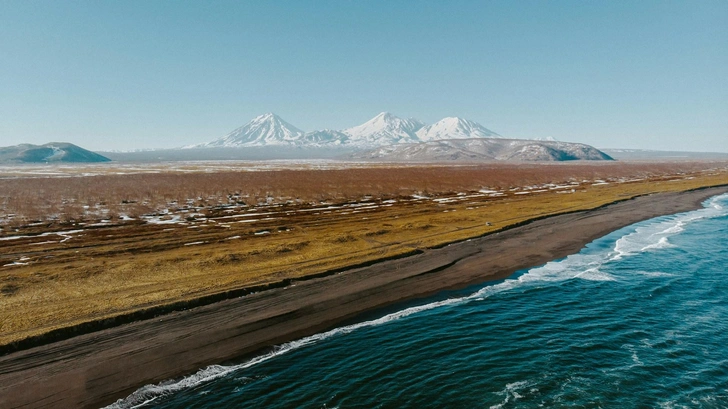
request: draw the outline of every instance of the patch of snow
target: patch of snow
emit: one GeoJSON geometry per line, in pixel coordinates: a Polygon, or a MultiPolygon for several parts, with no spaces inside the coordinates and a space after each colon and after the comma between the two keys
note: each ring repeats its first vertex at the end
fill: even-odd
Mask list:
{"type": "Polygon", "coordinates": [[[416,134],[420,141],[430,141],[448,139],[494,138],[502,137],[496,133],[473,121],[456,117],[448,117],[428,126],[422,127],[416,134]]]}

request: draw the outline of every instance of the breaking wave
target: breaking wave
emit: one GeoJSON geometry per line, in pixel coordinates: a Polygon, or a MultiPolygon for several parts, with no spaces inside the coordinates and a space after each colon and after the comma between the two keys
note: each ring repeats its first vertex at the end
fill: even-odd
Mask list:
{"type": "MultiPolygon", "coordinates": [[[[598,240],[580,253],[528,270],[496,284],[486,286],[467,296],[447,299],[404,309],[375,319],[337,328],[277,346],[271,351],[238,365],[211,365],[189,376],[142,387],[129,396],[105,407],[109,409],[119,409],[140,408],[151,404],[161,398],[226,376],[234,372],[249,368],[296,350],[322,341],[335,336],[347,334],[362,328],[379,326],[429,310],[483,300],[495,294],[521,287],[540,287],[570,280],[605,281],[617,281],[621,279],[608,266],[645,252],[654,252],[673,247],[669,239],[685,231],[686,226],[700,220],[728,215],[728,210],[721,205],[728,195],[723,195],[705,201],[705,208],[696,211],[656,218],[618,231],[598,240]]],[[[521,397],[523,388],[532,388],[531,382],[507,384],[502,392],[503,402],[492,407],[497,408],[505,406],[521,397]]],[[[652,277],[671,277],[671,273],[640,271],[634,271],[630,274],[652,277]]]]}

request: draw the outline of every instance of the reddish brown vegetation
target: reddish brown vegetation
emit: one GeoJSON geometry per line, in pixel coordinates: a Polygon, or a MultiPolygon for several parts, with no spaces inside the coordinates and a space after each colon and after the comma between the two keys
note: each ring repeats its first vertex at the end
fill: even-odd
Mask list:
{"type": "Polygon", "coordinates": [[[26,224],[30,222],[88,220],[114,218],[122,214],[134,217],[167,209],[189,208],[208,209],[221,204],[249,204],[292,201],[307,203],[311,202],[357,200],[368,195],[380,198],[408,196],[414,194],[439,194],[488,188],[507,189],[511,187],[585,180],[631,178],[644,178],[697,172],[718,167],[725,168],[725,163],[580,163],[572,164],[523,165],[503,164],[455,166],[378,167],[330,170],[283,170],[247,172],[245,168],[238,168],[227,172],[207,173],[157,173],[76,177],[44,177],[0,179],[0,223],[26,224]]]}

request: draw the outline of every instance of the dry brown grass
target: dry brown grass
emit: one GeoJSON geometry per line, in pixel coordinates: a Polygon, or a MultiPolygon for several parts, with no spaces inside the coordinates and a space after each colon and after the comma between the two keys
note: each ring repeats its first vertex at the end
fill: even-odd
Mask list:
{"type": "Polygon", "coordinates": [[[121,214],[136,217],[149,213],[186,208],[207,209],[220,205],[238,204],[257,205],[271,201],[303,203],[356,200],[366,196],[381,197],[397,197],[415,194],[437,194],[478,190],[484,187],[507,189],[511,187],[598,179],[645,178],[693,173],[717,167],[725,167],[726,163],[685,162],[681,163],[604,163],[563,164],[497,164],[448,167],[440,166],[375,167],[331,170],[287,170],[247,172],[244,166],[235,167],[230,170],[211,173],[174,173],[104,174],[85,177],[19,177],[0,178],[0,227],[4,223],[18,226],[34,222],[69,222],[107,219],[121,214]]]}
{"type": "MultiPolygon", "coordinates": [[[[244,224],[249,208],[207,209],[208,218],[183,224],[154,225],[135,222],[98,226],[72,224],[29,226],[11,234],[29,236],[0,242],[0,345],[58,328],[232,289],[295,278],[477,236],[535,217],[595,207],[618,200],[652,192],[677,191],[728,183],[726,168],[705,171],[706,166],[684,165],[679,170],[667,165],[611,166],[565,166],[418,168],[389,170],[303,171],[256,173],[253,181],[243,178],[240,173],[217,175],[184,175],[183,183],[201,183],[195,186],[184,186],[174,195],[160,189],[182,182],[167,175],[147,175],[106,179],[99,186],[87,178],[64,178],[57,191],[75,192],[74,201],[103,200],[94,189],[101,189],[104,195],[118,194],[145,181],[145,187],[124,197],[150,199],[159,195],[166,201],[193,193],[200,194],[260,191],[262,196],[298,197],[300,202],[262,205],[252,212],[276,213],[270,219],[244,224]],[[558,193],[554,190],[518,196],[512,193],[500,198],[476,193],[482,187],[500,188],[584,180],[646,177],[650,180],[594,186],[591,182],[574,185],[574,193],[558,193]],[[426,192],[434,197],[455,197],[461,191],[473,196],[454,201],[410,200],[412,192],[426,192]],[[56,234],[39,234],[59,230],[84,229],[64,241],[56,234]],[[339,206],[314,210],[305,202],[325,200],[339,206]],[[373,196],[364,207],[341,207],[349,200],[359,201],[366,195],[373,196]],[[85,179],[87,187],[84,194],[75,191],[85,179]],[[222,186],[237,186],[236,190],[222,190],[222,186]],[[387,198],[396,198],[396,203],[382,203],[387,198]]],[[[32,181],[31,187],[45,186],[46,181],[32,181]]]]}

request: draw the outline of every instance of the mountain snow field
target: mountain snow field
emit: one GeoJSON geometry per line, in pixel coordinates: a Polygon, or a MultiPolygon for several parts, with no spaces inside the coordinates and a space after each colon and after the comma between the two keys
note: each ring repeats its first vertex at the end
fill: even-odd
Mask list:
{"type": "Polygon", "coordinates": [[[184,148],[245,147],[270,146],[282,145],[288,146],[369,148],[404,143],[415,143],[436,140],[482,138],[501,138],[498,134],[473,121],[455,117],[445,118],[429,126],[415,118],[403,119],[387,112],[383,112],[363,124],[342,130],[325,129],[305,132],[272,113],[266,113],[255,118],[248,123],[234,130],[224,137],[205,143],[187,146],[184,148]]]}

